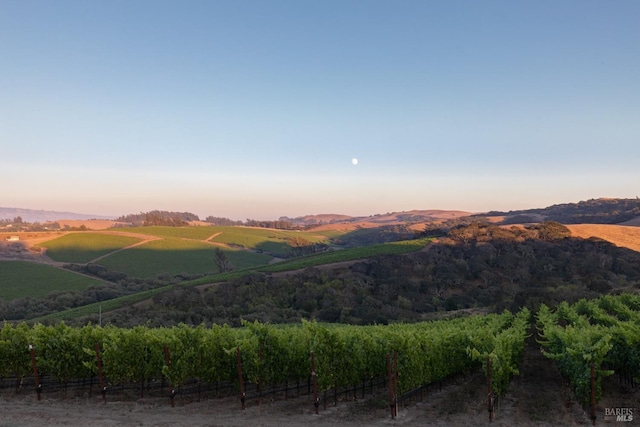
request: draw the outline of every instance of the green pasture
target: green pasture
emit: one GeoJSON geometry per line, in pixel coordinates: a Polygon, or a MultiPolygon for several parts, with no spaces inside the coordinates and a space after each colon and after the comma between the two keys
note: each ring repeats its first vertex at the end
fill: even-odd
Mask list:
{"type": "Polygon", "coordinates": [[[87,263],[94,259],[119,249],[123,248],[141,241],[139,238],[118,235],[86,232],[73,232],[43,243],[37,246],[46,247],[48,256],[55,261],[75,263],[87,263]]]}
{"type": "Polygon", "coordinates": [[[336,238],[348,233],[352,232],[353,231],[337,230],[321,230],[317,231],[308,231],[304,233],[316,236],[324,236],[324,237],[329,239],[336,238]]]}
{"type": "Polygon", "coordinates": [[[147,226],[143,227],[134,227],[122,229],[124,231],[139,234],[161,237],[176,238],[199,240],[203,241],[208,239],[213,235],[229,227],[211,226],[186,226],[182,227],[160,226],[147,226]]]}
{"type": "Polygon", "coordinates": [[[83,290],[90,286],[102,283],[98,280],[47,265],[23,261],[0,261],[0,298],[8,300],[24,297],[31,297],[38,298],[43,297],[54,291],[83,290]]]}
{"type": "Polygon", "coordinates": [[[290,246],[287,242],[291,239],[302,239],[306,241],[314,243],[321,242],[329,242],[326,237],[313,233],[295,231],[240,227],[227,227],[219,232],[211,241],[244,248],[257,250],[263,252],[268,252],[278,256],[286,256],[290,251],[290,246]]]}
{"type": "Polygon", "coordinates": [[[206,226],[184,227],[152,226],[150,227],[138,227],[126,228],[127,232],[167,238],[178,238],[212,242],[249,249],[272,253],[276,255],[285,255],[289,249],[288,240],[294,238],[300,238],[313,243],[320,242],[329,242],[326,233],[317,233],[297,231],[268,229],[251,227],[229,226],[206,226]]]}
{"type": "MultiPolygon", "coordinates": [[[[201,273],[207,274],[219,272],[217,266],[214,262],[214,251],[218,246],[194,240],[186,240],[178,238],[166,238],[146,243],[127,250],[115,253],[101,260],[100,264],[111,270],[120,271],[135,277],[149,277],[161,274],[201,273]]],[[[268,255],[244,251],[222,248],[234,269],[242,269],[266,264],[272,259],[268,255]]]]}
{"type": "Polygon", "coordinates": [[[339,262],[370,258],[380,255],[385,255],[400,254],[414,252],[424,248],[431,240],[427,238],[379,244],[349,249],[339,250],[327,252],[296,258],[264,267],[259,271],[272,272],[286,271],[339,262]]]}

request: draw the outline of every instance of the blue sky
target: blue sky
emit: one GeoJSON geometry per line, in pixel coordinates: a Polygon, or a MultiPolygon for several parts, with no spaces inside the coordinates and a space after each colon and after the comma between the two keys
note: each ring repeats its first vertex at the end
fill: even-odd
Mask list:
{"type": "Polygon", "coordinates": [[[427,1],[273,0],[139,1],[0,0],[0,206],[118,215],[155,209],[189,211],[201,215],[264,219],[320,213],[363,215],[415,209],[506,210],[539,207],[600,197],[635,197],[640,194],[640,34],[638,1],[427,1]]]}

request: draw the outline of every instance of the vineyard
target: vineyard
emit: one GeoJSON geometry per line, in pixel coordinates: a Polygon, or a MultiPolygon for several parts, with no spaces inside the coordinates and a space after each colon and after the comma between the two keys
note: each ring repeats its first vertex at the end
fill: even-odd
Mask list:
{"type": "Polygon", "coordinates": [[[536,316],[545,356],[555,360],[561,373],[570,384],[579,403],[590,408],[592,419],[596,417],[595,408],[602,395],[602,381],[604,377],[616,374],[620,382],[634,388],[640,384],[640,299],[637,295],[603,296],[596,300],[582,300],[572,305],[562,302],[554,312],[543,305],[536,316]]]}
{"type": "Polygon", "coordinates": [[[526,309],[514,316],[508,312],[425,323],[366,326],[326,325],[306,321],[298,326],[277,326],[245,322],[243,328],[231,328],[226,326],[155,328],[141,326],[130,329],[90,326],[71,328],[60,322],[57,326],[5,324],[0,333],[0,375],[5,389],[22,384],[35,373],[36,388],[43,392],[42,381],[54,382],[63,387],[71,383],[96,384],[97,378],[103,378],[102,388],[111,395],[120,389],[136,387],[142,397],[151,384],[164,383],[177,393],[184,386],[195,383],[202,389],[231,387],[241,394],[250,385],[258,393],[287,384],[311,383],[316,393],[316,404],[332,395],[336,400],[338,390],[347,388],[360,389],[366,384],[384,381],[392,390],[390,404],[395,405],[401,396],[423,386],[472,369],[488,358],[493,361],[493,387],[499,394],[504,392],[510,376],[517,372],[516,366],[523,347],[529,316],[526,309]]]}
{"type": "MultiPolygon", "coordinates": [[[[92,394],[106,402],[162,396],[173,406],[179,398],[191,401],[226,396],[237,396],[238,409],[264,401],[307,395],[316,414],[344,400],[356,401],[382,392],[391,417],[398,416],[399,407],[409,400],[422,398],[425,390],[452,378],[482,372],[487,390],[486,407],[490,418],[499,416],[501,398],[508,392],[511,379],[517,375],[531,326],[531,315],[526,308],[515,314],[508,312],[418,323],[363,326],[336,325],[305,321],[298,325],[272,325],[246,321],[240,329],[220,325],[192,327],[152,328],[141,326],[129,329],[89,325],[79,328],[68,327],[63,323],[53,326],[5,323],[0,332],[0,391],[3,396],[31,394],[41,396],[53,391],[92,394]]],[[[570,304],[563,303],[554,311],[543,305],[536,315],[538,338],[544,355],[556,361],[560,372],[571,384],[576,400],[587,408],[601,398],[601,379],[615,373],[617,380],[635,389],[640,380],[640,295],[619,295],[570,304]],[[591,377],[592,365],[595,371],[593,387],[591,377]]]]}

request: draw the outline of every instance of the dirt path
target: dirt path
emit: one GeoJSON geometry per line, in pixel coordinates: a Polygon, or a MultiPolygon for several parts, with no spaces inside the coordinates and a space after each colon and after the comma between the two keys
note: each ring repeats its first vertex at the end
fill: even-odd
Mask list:
{"type": "MultiPolygon", "coordinates": [[[[326,410],[321,404],[318,416],[315,412],[309,395],[285,400],[268,401],[259,406],[254,398],[248,401],[246,410],[241,410],[238,396],[218,399],[203,399],[200,403],[186,398],[176,398],[176,405],[173,409],[168,403],[168,399],[152,398],[127,401],[109,401],[104,405],[97,396],[64,399],[58,395],[44,394],[43,401],[37,401],[35,395],[1,399],[0,404],[3,414],[0,426],[81,426],[85,427],[102,426],[168,426],[187,425],[195,427],[202,426],[246,426],[251,425],[267,427],[285,426],[354,427],[408,426],[413,427],[428,425],[469,427],[482,426],[557,426],[587,424],[574,421],[570,418],[560,418],[555,414],[540,415],[544,418],[536,421],[526,409],[517,413],[503,407],[493,422],[489,422],[485,398],[486,389],[484,376],[481,371],[467,378],[461,377],[446,384],[441,390],[436,387],[426,392],[422,402],[412,403],[400,408],[398,416],[394,419],[390,417],[387,404],[388,395],[382,389],[374,395],[357,401],[339,401],[335,407],[330,402],[326,410]]],[[[549,399],[557,396],[552,392],[549,399]]]]}
{"type": "Polygon", "coordinates": [[[527,341],[522,362],[519,368],[521,374],[513,378],[508,391],[501,403],[496,419],[497,425],[559,425],[563,426],[590,425],[591,421],[578,404],[573,400],[571,390],[563,379],[553,361],[545,357],[540,350],[540,346],[536,341],[536,336],[532,334],[527,341]],[[509,420],[509,423],[502,423],[503,419],[509,420]]]}
{"type": "Polygon", "coordinates": [[[217,232],[213,234],[212,235],[205,239],[205,241],[209,241],[213,240],[213,239],[223,233],[221,232],[217,232]]]}

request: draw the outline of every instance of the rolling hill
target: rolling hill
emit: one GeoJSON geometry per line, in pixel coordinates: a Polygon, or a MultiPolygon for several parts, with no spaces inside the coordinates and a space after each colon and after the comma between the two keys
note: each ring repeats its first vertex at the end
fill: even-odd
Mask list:
{"type": "Polygon", "coordinates": [[[553,221],[565,224],[580,224],[584,223],[597,224],[620,224],[631,220],[634,225],[640,216],[640,198],[630,199],[598,198],[576,203],[557,204],[544,208],[503,212],[496,211],[477,215],[487,217],[502,217],[502,223],[521,223],[553,221]]]}
{"type": "Polygon", "coordinates": [[[640,252],[640,227],[636,226],[622,225],[596,224],[570,224],[566,226],[571,232],[573,236],[585,239],[594,238],[605,240],[617,246],[631,249],[640,252]]]}
{"type": "Polygon", "coordinates": [[[313,228],[319,230],[328,230],[332,229],[351,230],[358,228],[373,228],[385,225],[394,225],[403,224],[407,225],[422,224],[430,222],[448,220],[468,216],[472,214],[471,212],[452,210],[413,210],[409,211],[393,212],[390,213],[356,217],[344,215],[331,214],[311,215],[293,218],[283,217],[280,219],[288,221],[299,226],[313,228]]]}

